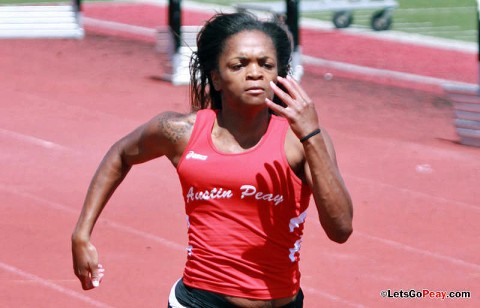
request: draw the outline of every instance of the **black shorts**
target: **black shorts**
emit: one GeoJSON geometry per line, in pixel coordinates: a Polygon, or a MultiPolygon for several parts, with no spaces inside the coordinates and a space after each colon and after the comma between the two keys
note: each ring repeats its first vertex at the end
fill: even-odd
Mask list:
{"type": "MultiPolygon", "coordinates": [[[[184,284],[181,278],[173,287],[169,297],[168,308],[231,308],[236,307],[225,299],[225,297],[219,294],[212,292],[189,287],[184,284]]],[[[295,301],[281,307],[282,308],[302,308],[304,296],[302,290],[300,289],[295,301]]]]}

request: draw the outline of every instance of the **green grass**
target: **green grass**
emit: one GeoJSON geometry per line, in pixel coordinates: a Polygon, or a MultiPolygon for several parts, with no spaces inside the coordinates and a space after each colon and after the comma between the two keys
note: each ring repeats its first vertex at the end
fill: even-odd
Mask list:
{"type": "MultiPolygon", "coordinates": [[[[393,19],[392,30],[400,31],[410,33],[415,33],[438,37],[470,42],[477,42],[476,0],[397,0],[399,7],[393,11],[393,19]]],[[[363,10],[353,11],[354,20],[352,27],[361,28],[370,28],[370,21],[373,11],[363,10]]],[[[44,2],[55,3],[67,3],[71,1],[53,0],[0,0],[0,5],[5,4],[34,3],[44,2]]],[[[302,17],[312,18],[330,22],[332,18],[333,12],[310,12],[308,13],[302,13],[302,17]]],[[[231,5],[233,1],[221,0],[198,0],[196,2],[226,5],[231,5]]],[[[234,3],[245,2],[255,2],[255,0],[241,0],[234,3]]],[[[274,0],[265,0],[260,2],[276,1],[274,0]]]]}
{"type": "MultiPolygon", "coordinates": [[[[395,30],[410,33],[415,33],[444,38],[471,42],[475,42],[477,38],[476,4],[475,0],[396,0],[400,4],[393,12],[393,19],[392,30],[395,30]]],[[[374,11],[362,10],[353,12],[354,20],[353,27],[370,27],[370,20],[374,11]]],[[[327,21],[331,21],[332,17],[332,12],[318,12],[316,13],[304,13],[303,16],[327,21]]]]}
{"type": "MultiPolygon", "coordinates": [[[[393,12],[393,23],[391,29],[411,33],[417,33],[432,36],[471,42],[477,42],[476,0],[397,0],[399,5],[393,12]]],[[[372,14],[376,11],[366,10],[359,10],[353,12],[354,21],[352,27],[365,28],[370,28],[370,21],[372,14]]],[[[312,18],[330,22],[332,20],[333,12],[311,12],[302,14],[303,17],[312,18]]],[[[225,5],[229,5],[233,2],[224,0],[197,0],[197,2],[210,3],[215,3],[225,5]]],[[[256,2],[253,0],[242,0],[235,2],[256,2]]]]}
{"type": "Polygon", "coordinates": [[[422,33],[428,35],[474,42],[477,38],[476,29],[477,25],[476,4],[476,0],[438,0],[432,1],[404,0],[400,2],[400,6],[395,15],[394,29],[401,31],[422,33]],[[421,23],[428,25],[426,27],[415,26],[421,23]],[[436,3],[433,7],[431,3],[436,3]]]}

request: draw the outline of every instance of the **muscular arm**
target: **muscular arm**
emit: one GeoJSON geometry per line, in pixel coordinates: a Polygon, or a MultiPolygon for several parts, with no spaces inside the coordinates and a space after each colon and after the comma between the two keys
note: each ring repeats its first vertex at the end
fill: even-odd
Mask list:
{"type": "Polygon", "coordinates": [[[314,105],[300,86],[292,79],[279,78],[279,82],[285,87],[288,93],[273,84],[272,87],[276,95],[286,104],[284,108],[267,99],[267,104],[274,112],[285,117],[289,122],[293,134],[287,135],[289,146],[287,156],[293,157],[294,164],[302,164],[303,178],[311,188],[321,224],[329,238],[336,242],[342,243],[346,241],[352,232],[352,224],[353,212],[351,198],[345,186],[336,163],[335,152],[331,141],[325,130],[300,144],[299,139],[305,136],[319,127],[318,119],[314,105]]]}
{"type": "Polygon", "coordinates": [[[190,135],[194,120],[194,115],[183,115],[175,113],[163,113],[138,128],[112,145],[104,157],[92,179],[86,195],[82,210],[72,235],[72,250],[75,274],[81,280],[83,289],[90,289],[95,286],[92,283],[92,278],[98,278],[98,256],[96,250],[90,242],[90,237],[96,222],[105,206],[110,198],[126,176],[133,165],[142,163],[166,155],[176,166],[190,135]]]}
{"type": "Polygon", "coordinates": [[[305,175],[307,182],[312,189],[313,195],[318,212],[320,221],[329,238],[337,242],[342,243],[346,241],[352,232],[352,224],[353,210],[350,196],[346,188],[336,163],[335,152],[330,139],[325,130],[322,133],[305,141],[303,145],[306,161],[305,166],[305,175]]]}

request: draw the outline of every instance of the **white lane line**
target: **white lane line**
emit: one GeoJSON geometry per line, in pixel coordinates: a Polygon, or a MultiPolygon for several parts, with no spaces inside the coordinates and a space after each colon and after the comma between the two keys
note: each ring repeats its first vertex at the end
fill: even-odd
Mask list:
{"type": "MultiPolygon", "coordinates": [[[[462,51],[476,54],[478,50],[477,42],[466,42],[458,40],[441,38],[412,33],[408,33],[392,30],[379,32],[373,31],[368,27],[364,29],[347,28],[341,30],[347,33],[357,34],[378,39],[386,39],[397,42],[401,42],[441,49],[462,51]]],[[[182,5],[186,9],[212,14],[220,11],[225,12],[236,12],[235,8],[231,6],[220,5],[216,4],[200,3],[192,1],[187,1],[182,5]]],[[[326,21],[310,18],[301,18],[300,22],[301,26],[306,28],[315,29],[338,31],[330,21],[326,21]]],[[[163,6],[167,5],[169,1],[163,0],[131,0],[131,2],[143,4],[147,4],[163,6]]],[[[474,7],[460,7],[458,8],[443,8],[449,12],[453,9],[466,10],[470,10],[474,7]]],[[[267,18],[271,17],[271,14],[258,14],[267,18]]],[[[425,10],[438,10],[435,8],[425,8],[425,10]]],[[[399,17],[395,17],[395,25],[399,17]]],[[[395,11],[402,9],[398,8],[395,11]]],[[[419,9],[415,8],[413,11],[419,9]]]]}
{"type": "Polygon", "coordinates": [[[56,143],[29,135],[27,135],[13,131],[0,128],[0,134],[1,134],[10,138],[29,143],[38,146],[48,149],[65,150],[66,148],[56,143]]]}
{"type": "Polygon", "coordinates": [[[345,178],[350,178],[359,182],[365,182],[376,186],[387,187],[387,188],[407,193],[426,198],[431,199],[437,202],[437,205],[442,203],[446,206],[462,207],[467,209],[472,210],[477,212],[480,211],[480,207],[476,205],[454,200],[449,199],[410,189],[397,186],[383,182],[378,181],[363,177],[357,176],[350,174],[345,173],[345,178]]]}
{"type": "Polygon", "coordinates": [[[369,76],[380,77],[399,80],[442,87],[446,85],[446,84],[462,86],[473,86],[473,84],[444,79],[433,77],[419,75],[408,73],[389,70],[369,67],[353,64],[335,61],[327,60],[310,56],[304,55],[302,57],[303,63],[310,65],[320,66],[346,72],[351,72],[369,76]]]}
{"type": "Polygon", "coordinates": [[[139,230],[129,226],[114,222],[110,220],[102,219],[109,226],[120,231],[141,237],[145,239],[151,240],[160,244],[166,247],[179,251],[186,251],[186,245],[182,245],[177,243],[155,235],[139,230]]]}
{"type": "MultiPolygon", "coordinates": [[[[395,241],[366,234],[360,231],[355,231],[356,235],[394,248],[412,253],[418,254],[435,259],[459,266],[464,267],[478,271],[480,271],[480,265],[472,263],[456,258],[417,248],[395,241]]],[[[185,247],[184,246],[160,237],[120,224],[104,219],[103,220],[115,229],[144,238],[152,240],[165,246],[172,249],[184,251],[185,247]]],[[[49,207],[71,213],[77,214],[77,211],[63,205],[23,192],[18,191],[9,187],[1,185],[0,189],[11,193],[43,203],[49,207]]],[[[330,300],[341,303],[342,305],[356,307],[363,307],[360,305],[349,301],[334,295],[306,286],[305,290],[311,293],[314,293],[330,300]]],[[[67,290],[74,293],[73,291],[67,290]]]]}
{"type": "MultiPolygon", "coordinates": [[[[105,218],[100,218],[99,221],[104,223],[108,226],[121,231],[156,242],[166,247],[181,251],[185,251],[187,245],[182,245],[164,238],[121,224],[105,218]]],[[[0,184],[0,189],[8,193],[14,194],[21,197],[33,200],[53,209],[76,215],[79,215],[80,211],[73,209],[69,207],[56,202],[51,201],[26,192],[21,191],[10,186],[4,184],[0,184]]]]}
{"type": "Polygon", "coordinates": [[[460,259],[440,254],[430,251],[417,248],[395,241],[387,239],[374,236],[358,231],[353,232],[358,236],[363,237],[369,240],[381,243],[388,246],[401,250],[421,255],[442,261],[472,270],[480,272],[480,264],[471,263],[460,259]]]}
{"type": "Polygon", "coordinates": [[[79,300],[94,307],[102,307],[104,308],[113,307],[101,302],[93,299],[80,293],[74,291],[63,287],[33,274],[24,271],[18,268],[0,261],[0,269],[21,277],[24,279],[31,281],[49,289],[53,290],[62,294],[79,300]]]}
{"type": "Polygon", "coordinates": [[[116,31],[124,31],[129,33],[143,36],[152,38],[156,38],[157,33],[156,29],[139,26],[130,25],[117,22],[102,20],[97,19],[88,17],[82,17],[83,23],[87,26],[94,27],[116,31]]]}
{"type": "MultiPolygon", "coordinates": [[[[185,251],[185,246],[176,243],[149,233],[144,232],[131,227],[114,222],[110,220],[100,218],[107,224],[107,225],[115,229],[131,234],[154,241],[168,247],[176,250],[185,251]]],[[[79,213],[77,211],[58,203],[24,192],[2,185],[0,189],[19,196],[30,199],[43,204],[53,209],[75,214],[79,213]]],[[[357,303],[353,303],[347,300],[332,294],[327,293],[308,286],[302,287],[306,291],[318,295],[334,302],[342,304],[343,307],[365,307],[357,303]]],[[[19,275],[30,280],[44,284],[46,283],[55,285],[51,283],[33,275],[27,273],[19,275]],[[31,278],[30,276],[33,276],[37,278],[31,278]]],[[[14,268],[10,271],[17,274],[22,273],[22,271],[5,264],[0,263],[0,267],[9,269],[14,268]]],[[[67,289],[65,290],[70,292],[77,293],[67,289]]],[[[105,306],[97,306],[100,307],[107,307],[105,306]]],[[[76,295],[81,296],[81,294],[77,294],[76,295]]]]}
{"type": "MultiPolygon", "coordinates": [[[[306,55],[302,55],[302,59],[305,64],[327,67],[334,68],[342,71],[355,73],[369,76],[380,77],[423,84],[428,84],[442,87],[446,84],[463,85],[471,86],[472,84],[451,80],[432,77],[383,69],[379,69],[336,61],[327,60],[306,55]]],[[[123,31],[152,38],[154,38],[156,34],[155,29],[130,25],[116,22],[104,21],[92,18],[84,17],[83,19],[86,25],[118,31],[123,31]]]]}
{"type": "MultiPolygon", "coordinates": [[[[355,231],[355,233],[362,236],[382,243],[386,245],[401,249],[407,251],[417,253],[457,265],[472,268],[476,270],[480,270],[480,265],[472,263],[456,258],[421,249],[415,248],[392,240],[375,237],[359,231],[355,231]]],[[[182,251],[185,251],[185,246],[179,244],[158,236],[138,230],[128,226],[110,221],[111,220],[101,219],[113,228],[118,230],[138,236],[143,238],[152,240],[169,248],[182,251]]],[[[0,190],[1,190],[27,198],[40,202],[52,208],[70,213],[78,214],[77,211],[65,206],[31,194],[19,191],[4,185],[0,185],[0,190]]],[[[430,197],[432,196],[428,195],[426,196],[430,197]]]]}

